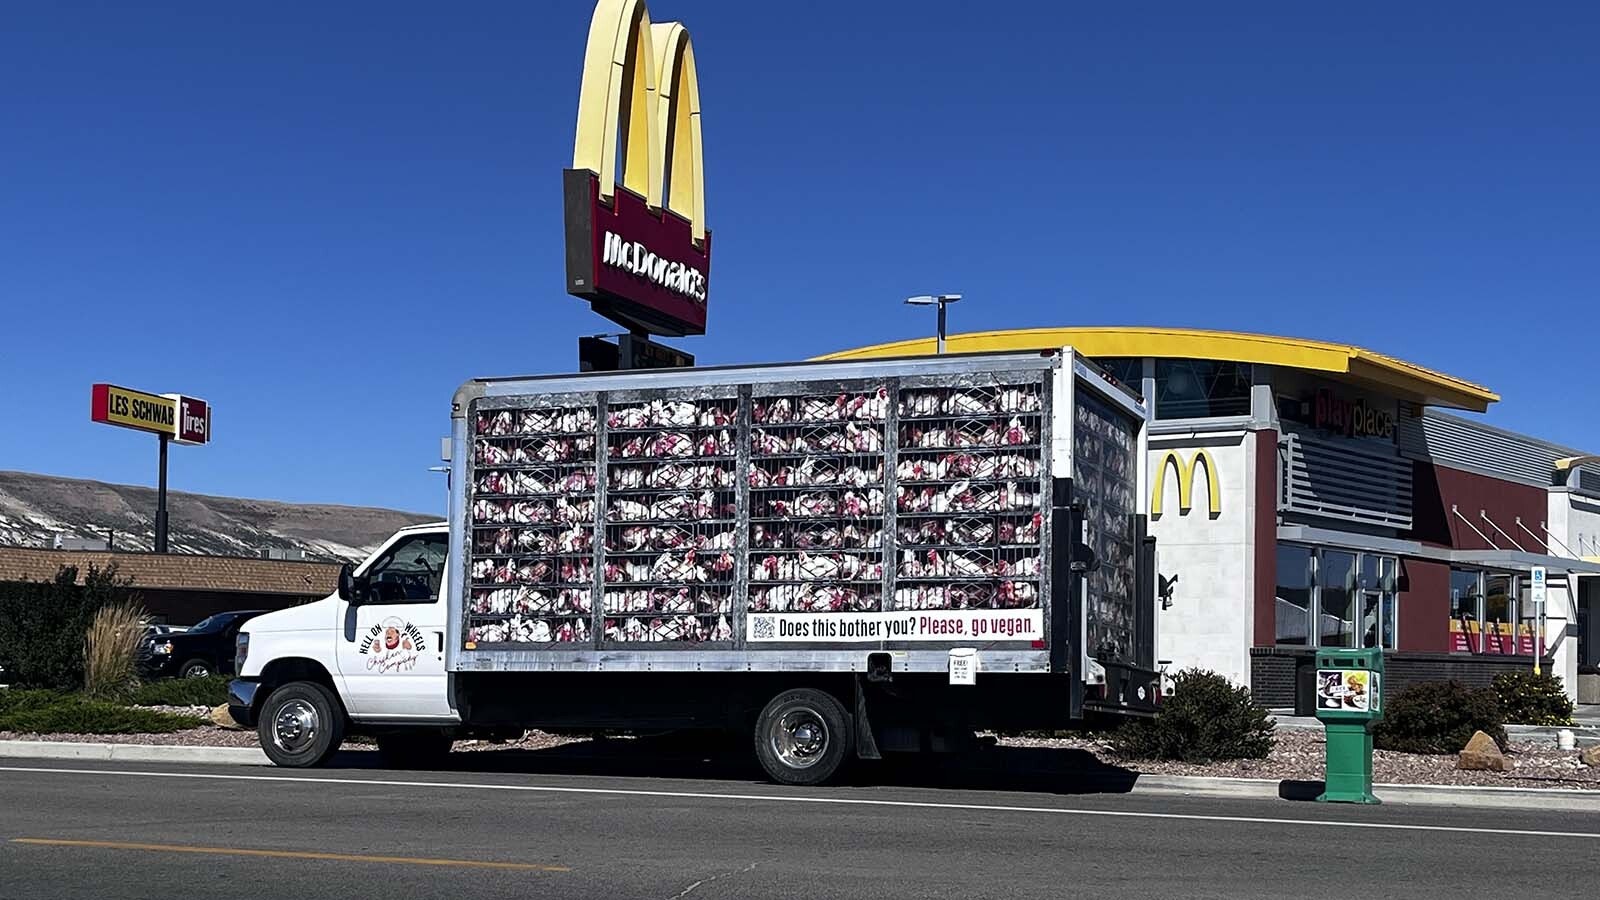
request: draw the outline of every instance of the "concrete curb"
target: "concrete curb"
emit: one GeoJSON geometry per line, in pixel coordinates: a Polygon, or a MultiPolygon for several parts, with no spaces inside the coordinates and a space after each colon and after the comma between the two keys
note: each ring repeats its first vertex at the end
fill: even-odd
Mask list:
{"type": "MultiPolygon", "coordinates": [[[[0,758],[9,758],[269,766],[270,762],[260,748],[240,748],[14,740],[0,740],[0,758]]],[[[1378,784],[1373,791],[1385,804],[1421,805],[1600,813],[1600,791],[1494,787],[1378,784]]],[[[1140,774],[1127,792],[1140,795],[1196,796],[1219,798],[1266,800],[1313,800],[1322,790],[1321,782],[1239,778],[1140,774]]],[[[1114,795],[1118,789],[1110,788],[1103,796],[1114,795]]]]}
{"type": "Polygon", "coordinates": [[[258,748],[242,748],[74,742],[30,741],[26,740],[0,740],[0,758],[26,758],[139,762],[250,765],[270,765],[264,752],[258,748]]]}

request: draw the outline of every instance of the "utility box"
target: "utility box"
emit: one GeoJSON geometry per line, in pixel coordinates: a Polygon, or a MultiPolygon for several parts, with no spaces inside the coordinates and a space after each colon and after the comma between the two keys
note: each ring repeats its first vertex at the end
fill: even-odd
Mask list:
{"type": "Polygon", "coordinates": [[[1356,650],[1325,649],[1317,651],[1315,677],[1316,715],[1324,723],[1326,731],[1326,768],[1325,791],[1317,800],[1324,802],[1346,802],[1373,804],[1381,802],[1372,794],[1373,728],[1383,717],[1382,685],[1384,668],[1382,652],[1378,649],[1356,650]]]}

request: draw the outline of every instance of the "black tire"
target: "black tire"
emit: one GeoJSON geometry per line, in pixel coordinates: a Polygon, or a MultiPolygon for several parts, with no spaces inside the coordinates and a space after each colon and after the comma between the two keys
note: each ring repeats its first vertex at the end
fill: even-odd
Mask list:
{"type": "Polygon", "coordinates": [[[337,697],[324,685],[304,681],[288,683],[272,691],[263,703],[257,729],[263,751],[275,765],[294,768],[309,768],[324,765],[340,747],[345,733],[345,715],[337,697]]]}
{"type": "Polygon", "coordinates": [[[427,769],[439,767],[448,755],[454,743],[454,738],[448,734],[420,732],[414,733],[379,735],[376,740],[384,765],[389,768],[404,769],[427,769]]]}
{"type": "Polygon", "coordinates": [[[827,692],[807,687],[783,692],[771,700],[757,718],[754,735],[756,756],[763,769],[777,783],[792,785],[816,785],[825,783],[836,776],[854,749],[853,723],[839,701],[827,692]]]}
{"type": "Polygon", "coordinates": [[[203,659],[195,658],[185,662],[178,668],[178,678],[204,678],[213,674],[213,667],[203,659]]]}

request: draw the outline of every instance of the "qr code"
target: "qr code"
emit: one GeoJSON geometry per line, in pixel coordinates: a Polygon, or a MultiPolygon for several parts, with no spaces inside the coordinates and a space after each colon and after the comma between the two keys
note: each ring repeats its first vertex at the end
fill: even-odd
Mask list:
{"type": "Polygon", "coordinates": [[[769,640],[776,637],[775,622],[769,617],[757,617],[752,619],[752,640],[769,640]]]}

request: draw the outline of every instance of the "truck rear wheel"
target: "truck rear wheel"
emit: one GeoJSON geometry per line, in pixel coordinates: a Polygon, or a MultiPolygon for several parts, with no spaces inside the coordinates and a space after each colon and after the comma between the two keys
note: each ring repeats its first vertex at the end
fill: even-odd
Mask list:
{"type": "Polygon", "coordinates": [[[826,782],[838,773],[853,745],[851,721],[843,707],[832,695],[818,689],[802,688],[782,692],[766,705],[757,720],[755,728],[755,747],[757,758],[768,775],[778,783],[794,785],[814,785],[826,782]]]}
{"type": "Polygon", "coordinates": [[[258,733],[262,749],[274,764],[285,767],[308,768],[323,765],[339,748],[343,740],[345,725],[343,711],[334,695],[324,685],[304,681],[290,683],[273,690],[264,703],[258,723],[258,733]]]}
{"type": "Polygon", "coordinates": [[[436,767],[445,760],[454,742],[452,737],[446,734],[421,732],[415,733],[381,735],[377,737],[378,748],[386,767],[404,769],[424,769],[436,767]]]}

